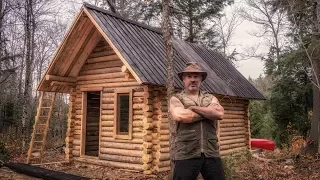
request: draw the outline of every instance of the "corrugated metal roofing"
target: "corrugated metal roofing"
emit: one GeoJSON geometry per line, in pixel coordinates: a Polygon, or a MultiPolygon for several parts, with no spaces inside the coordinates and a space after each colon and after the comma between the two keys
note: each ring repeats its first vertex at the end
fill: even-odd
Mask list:
{"type": "MultiPolygon", "coordinates": [[[[104,10],[88,4],[84,4],[84,6],[100,27],[112,42],[137,75],[138,75],[143,83],[157,85],[166,85],[167,80],[166,73],[166,63],[165,50],[162,33],[155,29],[124,18],[104,10]]],[[[207,78],[202,85],[202,90],[212,92],[217,94],[226,95],[252,99],[264,99],[263,95],[237,71],[235,67],[219,53],[208,49],[202,46],[175,39],[173,43],[174,47],[174,56],[175,86],[179,88],[183,88],[183,84],[179,79],[177,75],[178,72],[182,71],[186,63],[192,61],[196,61],[200,63],[202,67],[208,74],[207,78]]]]}

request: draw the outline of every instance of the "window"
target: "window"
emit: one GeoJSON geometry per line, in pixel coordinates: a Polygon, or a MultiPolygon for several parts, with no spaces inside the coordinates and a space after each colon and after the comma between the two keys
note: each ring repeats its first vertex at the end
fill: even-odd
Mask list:
{"type": "Polygon", "coordinates": [[[115,121],[114,123],[115,127],[114,132],[114,136],[115,138],[124,139],[131,139],[132,137],[132,92],[131,90],[127,90],[123,91],[117,90],[119,91],[115,91],[115,98],[114,96],[115,102],[115,113],[114,111],[115,117],[115,121]]]}

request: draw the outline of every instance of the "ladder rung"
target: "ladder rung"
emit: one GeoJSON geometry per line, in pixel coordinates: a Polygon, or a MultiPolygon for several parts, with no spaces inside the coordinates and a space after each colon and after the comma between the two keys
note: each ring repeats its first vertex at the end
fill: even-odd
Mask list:
{"type": "Polygon", "coordinates": [[[43,141],[34,141],[34,143],[43,143],[43,141]]]}
{"type": "Polygon", "coordinates": [[[46,126],[48,124],[36,124],[36,126],[46,126]]]}
{"type": "Polygon", "coordinates": [[[50,109],[52,107],[41,107],[41,109],[50,109]]]}

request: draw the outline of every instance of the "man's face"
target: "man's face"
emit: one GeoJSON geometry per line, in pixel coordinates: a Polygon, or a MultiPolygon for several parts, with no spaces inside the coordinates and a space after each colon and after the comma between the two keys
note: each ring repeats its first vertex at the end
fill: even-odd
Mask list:
{"type": "Polygon", "coordinates": [[[185,87],[185,89],[191,92],[199,91],[200,85],[201,85],[202,77],[199,73],[184,73],[183,76],[183,80],[185,87]]]}

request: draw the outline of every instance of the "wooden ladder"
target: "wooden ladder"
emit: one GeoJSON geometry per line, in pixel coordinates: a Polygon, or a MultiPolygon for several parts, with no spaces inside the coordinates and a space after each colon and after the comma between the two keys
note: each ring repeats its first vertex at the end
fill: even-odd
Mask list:
{"type": "Polygon", "coordinates": [[[37,110],[37,114],[35,118],[35,122],[33,127],[33,131],[31,139],[30,146],[28,152],[27,160],[27,164],[38,164],[42,163],[42,159],[46,142],[47,135],[53,107],[56,93],[52,92],[41,92],[38,109],[37,110]]]}

